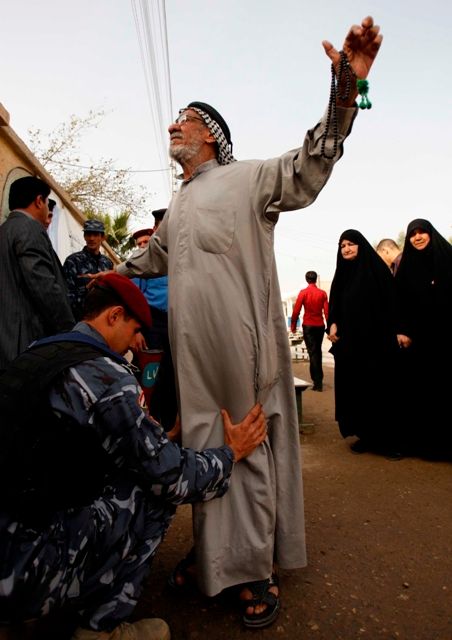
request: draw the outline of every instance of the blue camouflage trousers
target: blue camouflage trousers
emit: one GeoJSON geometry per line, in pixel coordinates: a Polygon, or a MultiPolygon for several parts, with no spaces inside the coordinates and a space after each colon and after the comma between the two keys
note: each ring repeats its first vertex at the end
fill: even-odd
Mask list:
{"type": "Polygon", "coordinates": [[[132,484],[124,487],[107,487],[101,498],[86,508],[56,513],[44,530],[26,526],[0,512],[0,621],[7,624],[46,615],[54,608],[69,605],[79,613],[81,626],[102,631],[109,631],[129,617],[135,607],[154,555],[174,515],[175,507],[158,501],[155,497],[147,498],[140,488],[132,484]]]}

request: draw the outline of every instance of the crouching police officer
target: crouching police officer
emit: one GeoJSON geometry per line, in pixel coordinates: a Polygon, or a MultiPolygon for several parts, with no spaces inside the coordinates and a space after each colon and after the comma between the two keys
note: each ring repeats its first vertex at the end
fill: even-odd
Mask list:
{"type": "MultiPolygon", "coordinates": [[[[76,325],[73,331],[35,343],[19,359],[38,355],[40,364],[48,356],[44,369],[53,367],[64,349],[65,357],[81,360],[57,373],[46,390],[46,404],[61,423],[59,430],[46,440],[38,437],[42,421],[36,420],[30,433],[33,446],[22,437],[21,452],[28,447],[27,467],[31,472],[15,474],[23,485],[13,500],[2,499],[0,509],[0,625],[14,625],[44,616],[55,608],[69,607],[79,615],[79,625],[72,640],[169,640],[169,626],[161,619],[146,619],[130,624],[126,622],[135,607],[152,559],[179,504],[219,498],[227,491],[234,463],[247,456],[265,440],[267,427],[261,406],[256,404],[240,423],[233,425],[226,410],[222,410],[225,445],[200,452],[181,447],[169,439],[162,427],[140,409],[137,381],[119,354],[124,354],[136,333],[151,324],[149,306],[139,290],[128,278],[112,273],[99,277],[87,294],[84,320],[76,325]],[[66,438],[67,443],[52,447],[56,439],[66,438]],[[34,460],[35,455],[43,455],[45,463],[34,460]]],[[[15,461],[10,466],[14,475],[15,461]]],[[[15,368],[23,376],[23,368],[15,368]]]]}

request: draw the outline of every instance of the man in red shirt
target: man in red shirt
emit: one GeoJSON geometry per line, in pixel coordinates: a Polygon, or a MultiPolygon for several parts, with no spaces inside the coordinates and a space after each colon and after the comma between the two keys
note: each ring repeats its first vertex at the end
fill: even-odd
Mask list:
{"type": "Polygon", "coordinates": [[[313,391],[323,391],[322,345],[326,324],[328,317],[328,302],[327,293],[323,290],[319,289],[316,284],[318,274],[314,271],[308,271],[304,276],[309,286],[299,292],[293,311],[291,319],[291,331],[295,333],[298,318],[303,305],[304,313],[302,321],[302,328],[303,336],[309,356],[310,366],[310,373],[313,383],[313,391]]]}

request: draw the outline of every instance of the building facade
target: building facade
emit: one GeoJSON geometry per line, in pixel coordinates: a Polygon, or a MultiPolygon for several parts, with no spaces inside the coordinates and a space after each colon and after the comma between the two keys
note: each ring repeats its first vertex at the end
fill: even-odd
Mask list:
{"type": "MultiPolygon", "coordinates": [[[[48,183],[51,188],[51,196],[57,203],[49,230],[49,237],[56,252],[62,263],[69,254],[81,250],[85,244],[83,236],[83,224],[86,218],[71,201],[69,197],[41,164],[10,126],[10,116],[6,109],[0,103],[0,225],[4,222],[9,213],[8,199],[10,186],[16,179],[26,176],[36,176],[48,183]]],[[[103,251],[116,264],[119,260],[116,254],[107,243],[103,243],[103,251]]]]}

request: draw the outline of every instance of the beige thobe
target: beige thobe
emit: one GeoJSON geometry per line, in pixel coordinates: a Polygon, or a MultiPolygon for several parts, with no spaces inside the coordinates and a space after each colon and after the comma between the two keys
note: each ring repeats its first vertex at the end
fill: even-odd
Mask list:
{"type": "Polygon", "coordinates": [[[339,147],[334,161],[320,157],[320,138],[323,131],[323,121],[307,133],[303,146],[274,159],[242,161],[221,167],[214,159],[200,166],[192,178],[184,182],[172,199],[164,219],[147,248],[119,267],[117,271],[129,276],[148,276],[165,272],[167,260],[169,281],[169,331],[178,389],[183,445],[199,449],[218,446],[224,443],[220,408],[227,408],[234,422],[241,421],[256,401],[262,402],[269,426],[268,439],[250,456],[235,465],[229,491],[222,498],[194,506],[194,532],[199,586],[207,595],[212,596],[229,586],[269,577],[274,561],[283,569],[304,567],[306,562],[300,445],[290,352],[274,258],[273,235],[279,212],[303,208],[313,202],[328,179],[334,163],[342,153],[342,142],[349,133],[356,109],[339,109],[339,147]]]}

